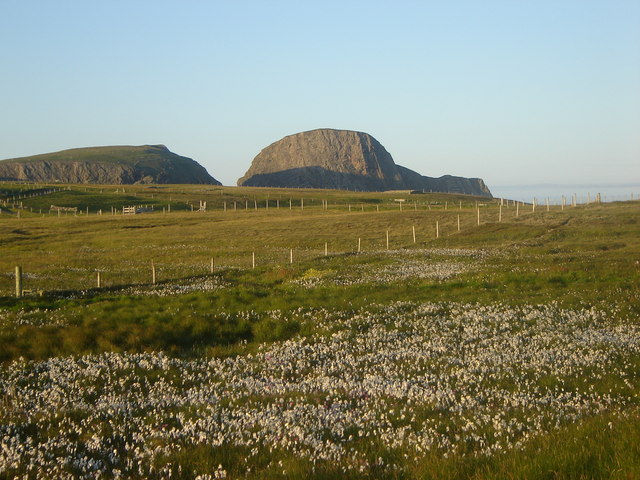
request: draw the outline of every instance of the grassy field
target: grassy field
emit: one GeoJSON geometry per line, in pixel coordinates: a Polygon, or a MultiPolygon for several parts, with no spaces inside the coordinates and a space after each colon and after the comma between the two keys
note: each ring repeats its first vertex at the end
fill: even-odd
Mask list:
{"type": "Polygon", "coordinates": [[[444,194],[375,193],[192,186],[72,187],[51,193],[49,187],[0,183],[0,363],[0,478],[223,478],[492,478],[640,478],[640,202],[557,206],[535,205],[444,194]],[[117,211],[128,205],[153,205],[154,213],[123,215],[117,211]],[[15,298],[14,266],[23,267],[24,298],[15,298]],[[50,205],[78,207],[78,214],[49,212],[50,205]],[[195,211],[206,200],[207,212],[195,211]]]}

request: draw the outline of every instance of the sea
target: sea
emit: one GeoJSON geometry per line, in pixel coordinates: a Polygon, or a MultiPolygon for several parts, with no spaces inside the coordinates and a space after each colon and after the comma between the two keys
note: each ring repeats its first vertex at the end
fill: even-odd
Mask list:
{"type": "Polygon", "coordinates": [[[595,201],[599,193],[601,202],[609,202],[635,200],[640,200],[640,183],[628,183],[626,184],[552,184],[494,186],[488,185],[494,198],[501,198],[529,203],[534,201],[538,204],[543,204],[548,200],[551,205],[560,205],[564,196],[567,205],[571,203],[575,195],[576,203],[587,203],[595,201]]]}

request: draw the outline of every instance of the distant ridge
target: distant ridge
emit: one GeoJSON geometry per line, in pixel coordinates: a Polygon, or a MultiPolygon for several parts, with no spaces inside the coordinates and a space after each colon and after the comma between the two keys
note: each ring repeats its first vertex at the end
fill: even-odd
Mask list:
{"type": "Polygon", "coordinates": [[[78,148],[51,153],[4,160],[0,161],[0,180],[27,181],[46,183],[131,184],[148,184],[152,183],[165,184],[211,184],[220,185],[219,181],[209,175],[205,168],[190,158],[178,155],[170,151],[163,145],[145,145],[141,146],[109,146],[78,148]]]}
{"type": "Polygon", "coordinates": [[[427,177],[409,169],[395,164],[391,156],[377,140],[367,133],[347,130],[319,129],[287,136],[263,149],[254,159],[248,171],[237,183],[243,186],[284,187],[294,188],[299,187],[370,191],[401,190],[413,190],[469,194],[491,197],[491,193],[482,179],[458,177],[448,175],[438,178],[427,177]]]}

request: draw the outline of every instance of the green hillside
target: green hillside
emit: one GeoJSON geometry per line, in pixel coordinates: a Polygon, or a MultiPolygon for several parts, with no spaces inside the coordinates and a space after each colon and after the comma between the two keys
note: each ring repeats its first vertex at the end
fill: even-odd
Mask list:
{"type": "Polygon", "coordinates": [[[43,154],[0,161],[0,179],[41,182],[75,183],[127,184],[132,183],[150,183],[221,184],[193,159],[173,153],[163,145],[144,145],[142,146],[109,146],[78,148],[43,154]]]}

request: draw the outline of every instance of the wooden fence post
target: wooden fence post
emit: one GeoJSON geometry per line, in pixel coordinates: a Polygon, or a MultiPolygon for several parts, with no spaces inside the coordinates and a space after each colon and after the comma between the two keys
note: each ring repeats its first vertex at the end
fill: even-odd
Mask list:
{"type": "Polygon", "coordinates": [[[359,236],[358,241],[358,250],[357,250],[359,254],[361,251],[361,239],[359,236]]]}
{"type": "Polygon", "coordinates": [[[20,266],[16,266],[15,269],[16,291],[16,297],[18,298],[22,297],[22,267],[20,266]]]}
{"type": "Polygon", "coordinates": [[[477,210],[477,224],[479,227],[480,223],[480,209],[478,205],[477,210]]]}
{"type": "Polygon", "coordinates": [[[212,273],[213,274],[215,270],[215,264],[214,257],[211,257],[210,262],[210,273],[212,273]]]}
{"type": "Polygon", "coordinates": [[[499,222],[503,221],[502,220],[502,202],[499,206],[499,222]]]}
{"type": "Polygon", "coordinates": [[[389,230],[387,230],[386,233],[386,249],[389,250],[389,230]]]}
{"type": "Polygon", "coordinates": [[[460,216],[458,213],[457,218],[457,231],[460,232],[460,216]]]}
{"type": "Polygon", "coordinates": [[[324,251],[325,249],[324,254],[326,256],[328,256],[328,244],[329,243],[325,242],[324,251]]]}
{"type": "Polygon", "coordinates": [[[439,223],[440,222],[436,221],[436,238],[439,238],[439,223]]]}
{"type": "Polygon", "coordinates": [[[416,237],[415,226],[412,226],[413,240],[414,245],[416,242],[416,237]]]}
{"type": "Polygon", "coordinates": [[[156,271],[153,259],[151,262],[152,278],[152,282],[155,286],[156,282],[156,271]]]}
{"type": "Polygon", "coordinates": [[[97,272],[97,288],[101,288],[101,276],[100,272],[97,272]]]}
{"type": "Polygon", "coordinates": [[[255,252],[252,252],[252,268],[255,269],[255,252]]]}
{"type": "Polygon", "coordinates": [[[290,252],[290,263],[293,264],[293,250],[291,247],[290,252]]]}

